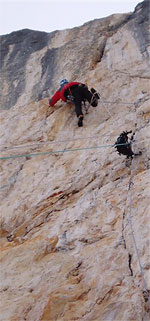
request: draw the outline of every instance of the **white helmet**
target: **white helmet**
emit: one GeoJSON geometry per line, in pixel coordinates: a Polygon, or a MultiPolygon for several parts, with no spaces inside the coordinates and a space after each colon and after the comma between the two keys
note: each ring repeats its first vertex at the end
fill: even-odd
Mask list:
{"type": "Polygon", "coordinates": [[[62,86],[68,83],[69,82],[65,79],[64,79],[60,81],[60,86],[62,86]]]}

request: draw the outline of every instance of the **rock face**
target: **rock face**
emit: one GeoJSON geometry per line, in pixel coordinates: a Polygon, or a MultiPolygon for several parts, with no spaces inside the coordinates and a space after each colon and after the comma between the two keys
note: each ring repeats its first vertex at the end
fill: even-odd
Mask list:
{"type": "MultiPolygon", "coordinates": [[[[63,31],[56,31],[49,34],[44,32],[33,31],[27,29],[16,32],[0,37],[1,48],[0,71],[1,90],[0,101],[0,105],[2,109],[8,109],[16,104],[20,106],[31,101],[37,101],[50,95],[58,86],[59,79],[66,78],[73,80],[80,79],[82,82],[89,78],[89,71],[93,70],[98,63],[100,63],[108,43],[113,39],[113,35],[118,35],[118,31],[121,37],[123,26],[127,27],[124,36],[131,34],[137,44],[140,51],[145,58],[149,59],[149,47],[150,43],[149,32],[149,1],[145,1],[138,5],[134,13],[122,15],[113,15],[104,19],[98,19],[85,24],[79,28],[75,28],[63,31]]],[[[126,53],[126,46],[122,51],[120,58],[126,53]]],[[[135,51],[131,48],[133,55],[135,51]]],[[[119,53],[116,56],[117,59],[119,53]]]]}
{"type": "Polygon", "coordinates": [[[150,186],[150,151],[149,147],[150,137],[149,123],[150,115],[150,78],[149,1],[138,4],[133,13],[120,15],[113,15],[104,19],[99,19],[89,22],[78,28],[54,32],[50,34],[27,30],[23,30],[1,37],[2,50],[1,69],[2,84],[1,109],[1,157],[7,157],[0,160],[1,172],[1,201],[0,205],[1,219],[0,235],[1,239],[1,291],[1,313],[0,320],[5,321],[138,321],[148,321],[150,316],[150,303],[147,299],[150,293],[150,213],[149,208],[150,186]],[[85,82],[90,87],[94,87],[101,93],[101,100],[97,108],[90,107],[88,113],[84,117],[84,126],[79,129],[73,107],[60,101],[52,108],[48,108],[48,98],[57,88],[61,78],[85,82]],[[113,146],[117,137],[122,131],[131,129],[135,132],[135,141],[132,148],[136,151],[142,151],[142,155],[131,160],[117,154],[113,146]]]}

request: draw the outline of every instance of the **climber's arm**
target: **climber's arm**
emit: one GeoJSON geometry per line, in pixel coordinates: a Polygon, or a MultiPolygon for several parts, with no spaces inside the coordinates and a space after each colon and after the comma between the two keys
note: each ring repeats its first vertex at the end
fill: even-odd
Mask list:
{"type": "Polygon", "coordinates": [[[49,100],[49,106],[54,106],[60,98],[60,93],[58,90],[49,100]]]}

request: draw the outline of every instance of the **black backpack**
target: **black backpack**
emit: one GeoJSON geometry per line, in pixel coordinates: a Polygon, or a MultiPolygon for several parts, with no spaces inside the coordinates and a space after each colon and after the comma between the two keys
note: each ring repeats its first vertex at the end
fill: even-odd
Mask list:
{"type": "MultiPolygon", "coordinates": [[[[128,141],[128,134],[131,133],[132,133],[132,131],[126,132],[128,131],[123,131],[117,139],[115,143],[115,145],[114,145],[117,150],[120,156],[122,153],[122,155],[126,155],[128,159],[129,157],[133,158],[133,155],[135,155],[132,150],[131,146],[131,142],[128,141]]],[[[131,139],[132,140],[134,135],[133,134],[131,139]]]]}

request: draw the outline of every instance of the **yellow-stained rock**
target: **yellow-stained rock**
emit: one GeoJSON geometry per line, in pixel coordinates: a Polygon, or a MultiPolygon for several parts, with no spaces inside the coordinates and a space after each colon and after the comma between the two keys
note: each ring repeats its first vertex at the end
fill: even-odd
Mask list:
{"type": "MultiPolygon", "coordinates": [[[[150,89],[148,48],[143,52],[144,40],[137,36],[139,28],[135,30],[133,20],[127,15],[113,15],[101,21],[96,20],[77,28],[55,32],[48,46],[49,50],[59,49],[63,57],[56,62],[59,67],[54,76],[53,85],[60,77],[85,82],[90,87],[94,87],[101,93],[101,99],[97,108],[90,107],[88,114],[84,114],[84,126],[79,129],[73,106],[60,102],[50,110],[48,106],[48,98],[32,103],[23,105],[26,93],[22,93],[16,104],[10,109],[1,111],[1,156],[20,155],[24,157],[0,160],[1,179],[0,198],[1,225],[0,230],[1,246],[0,269],[1,321],[142,321],[149,321],[149,304],[146,296],[150,291],[149,259],[150,245],[150,210],[149,206],[150,190],[150,136],[149,123],[150,89]],[[123,130],[135,130],[135,140],[132,145],[135,151],[142,150],[142,155],[130,160],[118,154],[112,145],[123,130]],[[133,237],[133,231],[139,255],[138,259],[133,237]],[[139,263],[139,257],[143,273],[142,277],[139,263]],[[146,294],[143,276],[148,291],[146,294]]],[[[29,93],[28,102],[32,95],[32,87],[35,87],[42,74],[41,62],[48,49],[44,48],[32,54],[26,64],[26,79],[25,86],[29,93]]],[[[8,89],[6,81],[3,85],[3,94],[7,93],[8,89]]],[[[10,55],[14,47],[9,47],[10,55]]],[[[54,86],[49,90],[55,90],[54,86]]]]}

